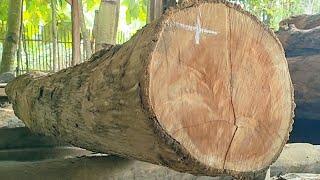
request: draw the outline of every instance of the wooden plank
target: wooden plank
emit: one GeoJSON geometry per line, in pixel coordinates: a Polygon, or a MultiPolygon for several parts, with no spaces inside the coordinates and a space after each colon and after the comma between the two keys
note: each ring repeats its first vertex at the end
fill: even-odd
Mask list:
{"type": "Polygon", "coordinates": [[[80,15],[79,4],[78,0],[72,0],[72,4],[71,8],[72,12],[72,64],[73,66],[80,63],[81,57],[80,42],[81,44],[80,35],[80,15]]]}

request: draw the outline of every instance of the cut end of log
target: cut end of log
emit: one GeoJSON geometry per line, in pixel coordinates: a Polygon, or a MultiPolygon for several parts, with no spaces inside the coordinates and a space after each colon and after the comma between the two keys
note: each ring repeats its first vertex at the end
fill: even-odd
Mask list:
{"type": "Polygon", "coordinates": [[[156,47],[149,67],[150,79],[149,92],[151,105],[160,124],[171,137],[177,141],[196,159],[207,166],[213,168],[239,172],[255,171],[265,168],[277,157],[288,138],[288,132],[291,127],[293,107],[292,86],[283,49],[275,37],[252,17],[238,10],[228,7],[224,4],[214,4],[206,3],[176,12],[166,22],[156,47]]]}

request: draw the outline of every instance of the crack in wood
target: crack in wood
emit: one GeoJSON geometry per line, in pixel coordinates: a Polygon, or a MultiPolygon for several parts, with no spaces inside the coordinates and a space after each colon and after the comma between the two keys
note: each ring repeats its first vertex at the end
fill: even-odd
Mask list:
{"type": "Polygon", "coordinates": [[[229,8],[228,7],[228,11],[227,20],[228,18],[229,31],[227,39],[228,41],[228,57],[230,65],[230,100],[231,108],[233,113],[234,121],[234,126],[236,127],[234,131],[233,135],[231,139],[225,155],[223,163],[223,168],[225,171],[226,160],[228,155],[233,141],[235,137],[236,133],[238,129],[238,127],[236,123],[236,117],[233,100],[233,89],[232,85],[233,79],[232,71],[233,71],[232,67],[231,54],[231,28],[230,19],[231,21],[230,13],[231,9],[229,8]]]}

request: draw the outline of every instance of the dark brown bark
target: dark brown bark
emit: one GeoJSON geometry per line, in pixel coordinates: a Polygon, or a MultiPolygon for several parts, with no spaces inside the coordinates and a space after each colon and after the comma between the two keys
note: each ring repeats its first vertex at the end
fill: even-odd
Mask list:
{"type": "Polygon", "coordinates": [[[320,26],[317,26],[311,29],[304,29],[306,30],[296,28],[294,24],[288,26],[288,28],[280,30],[280,31],[276,33],[283,46],[285,50],[288,57],[302,55],[319,54],[320,52],[320,26]]]}
{"type": "Polygon", "coordinates": [[[309,119],[316,120],[320,119],[320,113],[318,113],[320,106],[320,94],[319,96],[320,79],[318,75],[320,71],[320,66],[319,62],[320,56],[320,15],[302,15],[289,18],[282,21],[280,23],[281,28],[277,35],[285,50],[288,58],[288,63],[294,86],[295,92],[295,101],[297,105],[296,114],[297,118],[302,119],[309,119]]]}
{"type": "Polygon", "coordinates": [[[295,125],[290,140],[292,142],[302,142],[319,143],[320,129],[317,124],[320,118],[320,111],[319,113],[320,105],[320,76],[319,78],[320,67],[320,14],[316,15],[305,15],[295,16],[282,21],[280,24],[281,29],[277,34],[285,49],[291,75],[295,91],[295,102],[297,106],[295,112],[295,125]]]}
{"type": "Polygon", "coordinates": [[[316,54],[318,55],[302,56],[292,57],[288,58],[288,62],[291,75],[294,86],[295,92],[295,103],[297,104],[296,113],[296,117],[300,119],[319,120],[320,118],[320,110],[319,112],[320,106],[320,75],[319,77],[320,69],[320,54],[316,54]]]}
{"type": "Polygon", "coordinates": [[[287,19],[282,20],[279,25],[281,30],[282,29],[288,27],[288,26],[294,24],[296,28],[301,29],[310,29],[314,28],[318,26],[320,26],[320,14],[310,15],[305,15],[305,14],[303,15],[293,16],[287,19]]]}
{"type": "Polygon", "coordinates": [[[286,52],[287,57],[300,56],[304,56],[311,55],[320,54],[320,14],[314,15],[304,15],[294,16],[284,20],[279,23],[280,29],[277,33],[277,35],[283,46],[286,52]]]}
{"type": "Polygon", "coordinates": [[[33,131],[57,137],[77,146],[94,151],[119,155],[169,167],[178,171],[201,175],[227,174],[237,176],[251,176],[266,169],[279,155],[288,137],[292,122],[293,105],[292,86],[282,47],[272,32],[265,28],[256,18],[224,1],[200,1],[187,3],[170,11],[138,32],[131,40],[124,44],[99,51],[87,62],[51,75],[31,74],[23,75],[8,84],[6,91],[16,114],[33,131]],[[256,68],[242,68],[252,65],[256,68]]]}

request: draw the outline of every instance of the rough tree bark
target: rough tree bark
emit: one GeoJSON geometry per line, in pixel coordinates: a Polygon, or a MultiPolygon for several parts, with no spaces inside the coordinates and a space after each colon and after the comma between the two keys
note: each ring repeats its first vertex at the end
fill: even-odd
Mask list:
{"type": "Polygon", "coordinates": [[[310,15],[305,15],[305,14],[303,15],[293,16],[287,19],[282,20],[279,25],[280,25],[280,28],[283,28],[291,24],[294,24],[296,28],[301,29],[311,29],[315,27],[320,26],[320,14],[310,15]]]}
{"type": "Polygon", "coordinates": [[[6,37],[3,46],[2,58],[0,66],[0,74],[7,72],[12,72],[15,59],[15,56],[19,40],[19,36],[21,20],[22,0],[10,0],[9,3],[8,13],[7,30],[6,37]]]}
{"type": "Polygon", "coordinates": [[[229,174],[235,176],[250,176],[262,171],[278,157],[287,139],[291,128],[294,105],[293,100],[293,90],[286,61],[281,45],[273,33],[264,26],[254,17],[238,7],[223,1],[199,1],[183,3],[141,30],[129,41],[123,45],[101,50],[87,62],[51,75],[26,74],[9,83],[6,90],[17,116],[27,124],[33,131],[58,137],[74,145],[94,151],[114,154],[166,166],[178,171],[201,175],[229,174]]]}
{"type": "MultiPolygon", "coordinates": [[[[315,55],[305,56],[297,56],[288,58],[288,62],[290,69],[291,76],[294,83],[295,95],[295,101],[297,105],[296,114],[296,119],[320,120],[320,110],[319,112],[320,106],[320,79],[319,75],[320,69],[320,54],[315,55]]],[[[318,130],[318,136],[314,137],[314,139],[319,139],[320,133],[318,130]]],[[[309,126],[314,126],[314,124],[309,124],[309,126]]]]}
{"type": "Polygon", "coordinates": [[[282,44],[286,51],[287,56],[289,57],[301,55],[319,54],[320,52],[320,26],[317,26],[313,28],[309,29],[299,29],[295,27],[295,24],[290,24],[287,28],[280,30],[277,34],[282,44]]]}

